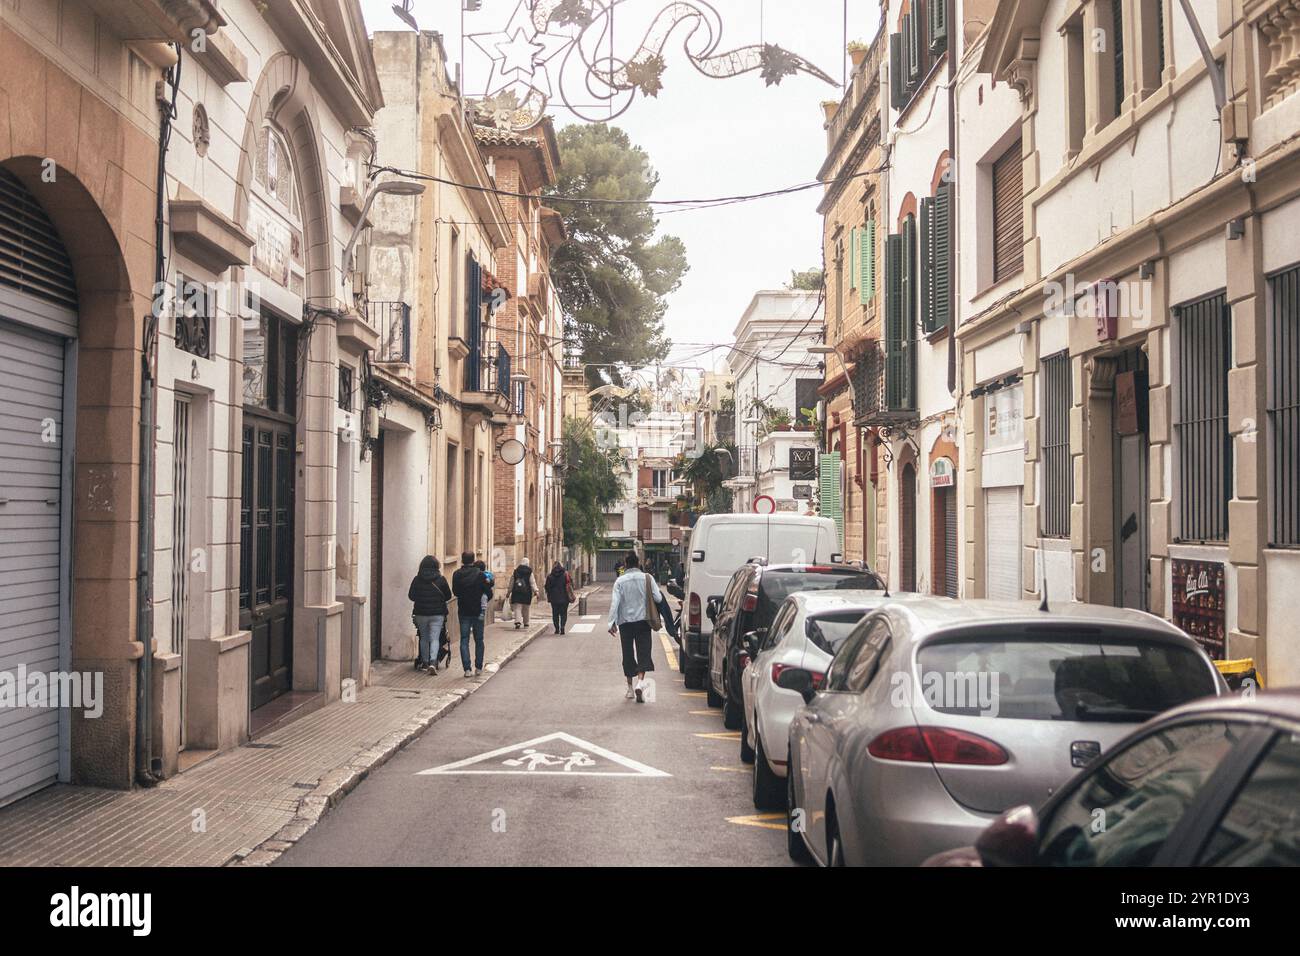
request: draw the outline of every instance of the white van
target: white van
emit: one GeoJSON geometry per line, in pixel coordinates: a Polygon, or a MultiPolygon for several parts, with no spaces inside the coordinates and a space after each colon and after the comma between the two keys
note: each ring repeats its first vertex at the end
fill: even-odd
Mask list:
{"type": "Polygon", "coordinates": [[[812,564],[842,561],[838,531],[833,519],[799,515],[711,514],[700,517],[692,530],[684,591],[679,666],[688,688],[701,688],[708,668],[711,624],[704,612],[711,598],[721,599],[726,586],[737,569],[753,558],[760,558],[771,564],[812,564]]]}

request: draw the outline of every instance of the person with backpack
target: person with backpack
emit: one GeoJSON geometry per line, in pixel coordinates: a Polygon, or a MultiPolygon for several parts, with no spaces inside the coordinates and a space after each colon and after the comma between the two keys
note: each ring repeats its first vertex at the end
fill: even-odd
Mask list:
{"type": "Polygon", "coordinates": [[[639,569],[639,558],[634,552],[627,555],[625,572],[614,582],[609,615],[609,633],[620,638],[624,673],[627,684],[626,698],[643,704],[646,685],[645,674],[655,669],[652,658],[652,633],[661,626],[657,604],[664,599],[654,578],[639,569]]]}
{"type": "Polygon", "coordinates": [[[531,605],[536,600],[537,590],[529,558],[523,557],[512,574],[509,596],[515,629],[529,626],[531,605]]]}
{"type": "Polygon", "coordinates": [[[483,666],[485,617],[484,612],[484,601],[492,597],[492,585],[483,569],[476,564],[473,552],[465,551],[461,556],[461,565],[452,576],[451,589],[457,600],[460,625],[460,655],[465,677],[481,675],[483,666]],[[472,675],[469,645],[471,636],[475,639],[474,671],[472,675]]]}
{"type": "Polygon", "coordinates": [[[547,599],[551,606],[554,633],[561,636],[565,633],[569,605],[575,601],[572,579],[561,563],[557,561],[546,578],[544,586],[547,599]]]}
{"type": "Polygon", "coordinates": [[[419,635],[418,654],[415,668],[436,674],[440,643],[449,610],[448,602],[452,596],[452,589],[440,571],[440,562],[434,556],[425,556],[420,563],[417,575],[413,579],[408,590],[408,597],[413,603],[413,618],[419,635]]]}

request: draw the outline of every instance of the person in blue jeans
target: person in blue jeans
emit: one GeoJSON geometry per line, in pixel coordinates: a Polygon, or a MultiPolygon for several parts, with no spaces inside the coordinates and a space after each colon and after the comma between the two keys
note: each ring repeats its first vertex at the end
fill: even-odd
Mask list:
{"type": "Polygon", "coordinates": [[[486,619],[484,599],[492,597],[492,585],[483,568],[476,565],[473,552],[467,552],[461,554],[461,566],[452,576],[451,589],[457,600],[460,625],[460,647],[461,661],[466,677],[481,675],[484,655],[484,635],[486,619]],[[471,635],[474,639],[474,669],[472,673],[469,646],[471,635]]]}
{"type": "Polygon", "coordinates": [[[417,575],[413,579],[408,590],[408,597],[413,603],[413,619],[419,635],[419,648],[415,668],[437,674],[437,660],[440,638],[444,629],[449,609],[447,603],[453,594],[446,579],[440,572],[440,563],[434,556],[425,556],[420,563],[417,575]]]}

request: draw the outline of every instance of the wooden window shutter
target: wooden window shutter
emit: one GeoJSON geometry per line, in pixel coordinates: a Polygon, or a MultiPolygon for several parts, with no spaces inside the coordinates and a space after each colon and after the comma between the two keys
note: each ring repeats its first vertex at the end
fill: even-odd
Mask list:
{"type": "Polygon", "coordinates": [[[999,281],[1020,272],[1023,267],[1024,240],[1023,229],[1023,178],[1021,152],[1021,144],[1018,139],[993,165],[993,236],[994,281],[999,281]]]}
{"type": "Polygon", "coordinates": [[[907,92],[909,96],[913,93],[920,78],[920,46],[915,25],[915,18],[911,13],[902,17],[902,30],[904,37],[905,66],[907,74],[907,92]]]}
{"type": "Polygon", "coordinates": [[[903,315],[900,329],[903,346],[902,368],[900,372],[903,385],[900,408],[910,409],[916,408],[915,383],[915,346],[917,322],[919,269],[916,220],[910,215],[903,223],[903,315]]]}
{"type": "Polygon", "coordinates": [[[858,287],[858,270],[853,266],[857,260],[859,240],[859,231],[856,227],[852,227],[850,232],[849,255],[849,285],[850,291],[858,287]]]}
{"type": "Polygon", "coordinates": [[[934,324],[936,257],[934,217],[935,209],[935,200],[931,197],[923,197],[920,202],[920,256],[923,273],[921,277],[920,298],[920,322],[922,330],[927,334],[934,330],[934,324]]]}
{"type": "Polygon", "coordinates": [[[889,39],[890,51],[890,73],[891,107],[896,110],[902,110],[906,103],[906,69],[903,52],[904,48],[901,34],[891,34],[889,39]]]}
{"type": "Polygon", "coordinates": [[[841,494],[841,456],[839,451],[820,455],[819,470],[819,512],[821,517],[831,518],[835,522],[840,542],[842,542],[844,518],[841,494]]]}
{"type": "Polygon", "coordinates": [[[929,29],[930,49],[931,53],[937,56],[946,49],[947,33],[947,0],[929,0],[929,29]]]}
{"type": "Polygon", "coordinates": [[[908,225],[904,224],[904,233],[887,236],[885,261],[886,279],[885,379],[886,407],[891,410],[906,410],[911,408],[912,385],[911,381],[912,345],[913,335],[910,327],[914,322],[914,298],[909,309],[909,283],[907,277],[909,267],[914,269],[914,262],[909,264],[907,252],[908,225]]]}
{"type": "Polygon", "coordinates": [[[876,234],[876,224],[874,219],[869,219],[862,231],[861,248],[860,252],[861,258],[860,300],[863,305],[870,304],[875,294],[876,269],[875,264],[876,234]]]}
{"type": "Polygon", "coordinates": [[[943,183],[937,192],[932,204],[932,277],[930,281],[931,291],[931,331],[948,327],[952,320],[953,261],[952,248],[953,244],[952,211],[953,187],[951,183],[943,183]]]}

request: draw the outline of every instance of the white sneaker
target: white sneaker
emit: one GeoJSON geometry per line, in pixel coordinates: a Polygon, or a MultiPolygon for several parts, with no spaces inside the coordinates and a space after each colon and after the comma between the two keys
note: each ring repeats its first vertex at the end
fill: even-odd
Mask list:
{"type": "Polygon", "coordinates": [[[639,703],[644,703],[644,698],[645,680],[638,680],[634,685],[635,700],[639,703]]]}
{"type": "Polygon", "coordinates": [[[470,678],[473,676],[471,671],[467,668],[464,672],[465,679],[466,678],[470,678]]]}
{"type": "Polygon", "coordinates": [[[630,684],[626,689],[625,699],[634,699],[635,694],[633,688],[630,684]]]}

